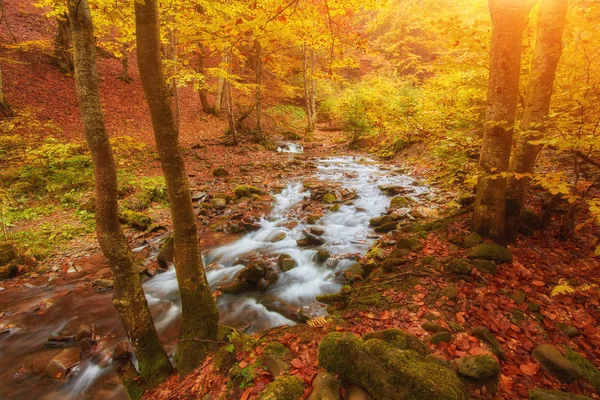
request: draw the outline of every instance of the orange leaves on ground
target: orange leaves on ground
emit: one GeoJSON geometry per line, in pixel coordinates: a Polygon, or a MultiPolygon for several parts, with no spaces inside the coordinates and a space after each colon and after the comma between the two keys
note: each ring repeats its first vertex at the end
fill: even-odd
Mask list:
{"type": "Polygon", "coordinates": [[[526,375],[531,376],[533,376],[537,374],[540,368],[539,364],[535,363],[528,363],[526,364],[521,364],[519,367],[522,372],[526,375]]]}

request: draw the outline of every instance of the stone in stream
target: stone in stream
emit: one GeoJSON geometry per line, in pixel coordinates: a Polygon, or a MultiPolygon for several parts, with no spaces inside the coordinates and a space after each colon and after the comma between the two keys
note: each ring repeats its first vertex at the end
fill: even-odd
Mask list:
{"type": "Polygon", "coordinates": [[[459,374],[470,378],[479,379],[487,379],[498,376],[501,370],[498,361],[492,356],[488,354],[480,354],[482,355],[466,356],[462,357],[453,361],[457,368],[459,374]]]}
{"type": "Polygon", "coordinates": [[[392,222],[392,217],[388,215],[383,215],[383,216],[371,218],[369,221],[369,225],[373,227],[378,227],[382,225],[387,223],[392,222]]]}
{"type": "Polygon", "coordinates": [[[296,261],[288,254],[281,254],[278,258],[278,267],[284,271],[288,271],[296,267],[297,265],[296,261]]]}
{"type": "Polygon", "coordinates": [[[408,208],[410,205],[408,198],[402,196],[393,197],[390,203],[390,208],[393,209],[404,208],[408,208]]]}
{"type": "Polygon", "coordinates": [[[573,363],[563,356],[561,352],[554,346],[547,344],[542,344],[533,350],[532,355],[541,365],[543,369],[563,382],[570,383],[582,377],[583,373],[582,369],[577,365],[573,363]]]}
{"type": "Polygon", "coordinates": [[[397,227],[398,223],[396,221],[392,221],[380,225],[374,228],[375,232],[382,233],[387,233],[397,229],[397,227]]]}
{"type": "Polygon", "coordinates": [[[287,234],[285,232],[281,231],[277,232],[276,232],[269,236],[267,239],[268,242],[278,242],[284,240],[287,236],[287,234]]]}
{"type": "Polygon", "coordinates": [[[52,379],[66,379],[74,367],[80,363],[80,355],[81,349],[78,347],[71,347],[63,350],[49,362],[46,368],[46,375],[52,379]]]}
{"type": "Polygon", "coordinates": [[[319,221],[321,219],[321,215],[317,214],[310,214],[312,215],[308,215],[306,219],[306,223],[309,225],[312,225],[319,221]]]}
{"type": "Polygon", "coordinates": [[[466,396],[460,381],[454,372],[444,367],[426,360],[419,354],[413,351],[398,349],[383,341],[376,339],[370,339],[363,341],[354,335],[347,333],[334,332],[325,336],[319,345],[318,352],[319,365],[332,373],[338,374],[342,380],[359,385],[367,390],[375,399],[398,400],[465,400],[466,396]]]}
{"type": "Polygon", "coordinates": [[[340,400],[340,392],[341,384],[339,380],[334,376],[328,373],[329,372],[321,371],[316,377],[313,381],[313,385],[311,394],[309,395],[308,400],[340,400]]]}
{"type": "Polygon", "coordinates": [[[313,234],[306,230],[303,230],[302,232],[304,236],[303,240],[301,239],[297,241],[297,242],[299,246],[312,245],[321,245],[325,243],[324,239],[314,234],[313,234]]]}
{"type": "Polygon", "coordinates": [[[318,236],[322,236],[325,232],[325,231],[322,227],[312,226],[309,229],[309,231],[313,234],[318,236]]]}
{"type": "Polygon", "coordinates": [[[88,338],[92,339],[93,334],[92,327],[88,325],[80,325],[76,331],[74,338],[75,342],[79,342],[84,339],[88,338]]]}

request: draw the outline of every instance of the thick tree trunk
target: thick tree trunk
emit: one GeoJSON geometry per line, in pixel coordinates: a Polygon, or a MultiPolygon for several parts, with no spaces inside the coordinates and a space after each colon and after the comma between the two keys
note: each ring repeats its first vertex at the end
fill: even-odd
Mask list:
{"type": "MultiPolygon", "coordinates": [[[[231,84],[228,77],[224,83],[224,94],[226,106],[226,112],[227,114],[232,142],[233,145],[237,145],[237,126],[233,112],[233,104],[232,89],[231,84]]],[[[225,58],[226,66],[228,75],[231,75],[232,67],[231,68],[232,60],[232,51],[227,51],[225,58]]]]}
{"type": "MultiPolygon", "coordinates": [[[[180,100],[178,84],[177,80],[174,76],[171,80],[171,90],[173,97],[173,106],[175,122],[176,129],[179,130],[181,117],[180,100]]],[[[171,28],[169,32],[169,42],[168,51],[170,60],[173,62],[173,65],[171,73],[176,76],[177,70],[177,39],[175,29],[171,28]]]]}
{"type": "Polygon", "coordinates": [[[71,51],[71,47],[72,37],[70,23],[68,14],[64,14],[56,18],[58,27],[55,39],[55,62],[62,73],[71,73],[74,71],[73,58],[71,51]]]}
{"type": "MultiPolygon", "coordinates": [[[[517,143],[515,153],[511,159],[510,172],[517,174],[532,174],[541,146],[530,143],[541,138],[545,130],[544,124],[549,111],[557,65],[562,52],[562,35],[566,19],[568,0],[542,0],[539,11],[536,44],[531,69],[521,127],[523,135],[517,143]]],[[[529,183],[529,177],[522,177],[518,180],[514,175],[509,178],[507,193],[506,228],[508,241],[514,241],[520,227],[520,215],[529,183]]]]}
{"type": "Polygon", "coordinates": [[[133,347],[139,364],[140,374],[145,385],[151,387],[163,381],[173,371],[170,362],[161,344],[154,326],[143,290],[139,274],[126,238],[119,224],[117,196],[117,176],[114,158],[105,126],[99,92],[95,53],[95,41],[89,6],[86,0],[69,0],[69,10],[74,41],[75,78],[79,103],[83,121],[86,140],[91,153],[94,167],[95,183],[97,237],[103,253],[108,260],[114,279],[113,303],[119,314],[128,337],[133,347]]]}
{"type": "Polygon", "coordinates": [[[507,171],[512,144],[513,128],[518,98],[523,32],[526,25],[526,19],[532,4],[521,0],[488,0],[492,19],[492,31],[486,117],[479,164],[479,175],[473,223],[473,230],[485,237],[489,237],[499,242],[505,241],[505,219],[506,179],[497,175],[507,171]]]}
{"type": "Polygon", "coordinates": [[[218,312],[204,273],[200,251],[198,234],[193,211],[190,191],[178,134],[169,100],[169,94],[165,78],[160,49],[160,38],[157,0],[145,0],[144,4],[135,1],[136,29],[138,63],[141,81],[150,112],[157,146],[163,171],[167,185],[174,230],[174,260],[182,305],[182,325],[176,355],[179,371],[182,375],[192,371],[206,356],[209,346],[209,341],[215,340],[217,334],[218,312]]]}
{"type": "Polygon", "coordinates": [[[256,131],[254,137],[254,141],[258,143],[263,143],[262,116],[262,49],[260,44],[258,40],[255,40],[255,76],[256,90],[255,94],[256,104],[255,103],[256,111],[256,131]]]}
{"type": "MultiPolygon", "coordinates": [[[[210,106],[208,99],[208,92],[205,86],[203,86],[198,92],[203,112],[207,114],[215,114],[215,110],[210,106]]],[[[206,85],[205,62],[205,53],[204,48],[201,44],[198,54],[198,72],[203,75],[204,79],[203,84],[206,85]]]]}

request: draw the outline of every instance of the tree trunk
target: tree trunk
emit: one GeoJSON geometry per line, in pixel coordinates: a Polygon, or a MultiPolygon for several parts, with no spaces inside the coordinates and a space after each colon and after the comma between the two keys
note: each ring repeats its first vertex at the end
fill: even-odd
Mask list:
{"type": "Polygon", "coordinates": [[[205,86],[206,85],[205,64],[204,66],[205,57],[205,53],[204,48],[201,44],[198,54],[198,72],[203,75],[204,79],[203,83],[203,87],[198,91],[201,104],[203,112],[207,114],[215,114],[215,110],[210,106],[208,99],[208,92],[205,86]]]}
{"type": "Polygon", "coordinates": [[[497,175],[507,171],[512,143],[513,128],[518,98],[523,33],[527,16],[532,5],[522,0],[488,0],[492,19],[492,31],[486,117],[479,163],[479,175],[473,223],[473,230],[485,237],[489,237],[502,243],[505,239],[506,179],[497,175]]]}
{"type": "Polygon", "coordinates": [[[58,27],[55,39],[55,62],[62,73],[71,73],[74,71],[73,58],[71,51],[71,47],[72,37],[70,23],[68,14],[64,14],[56,18],[58,27]]]}
{"type": "MultiPolygon", "coordinates": [[[[510,172],[517,174],[532,174],[541,146],[529,143],[541,138],[545,130],[544,124],[549,111],[556,69],[562,52],[562,35],[566,19],[567,7],[568,0],[542,0],[538,16],[538,24],[535,50],[531,68],[524,111],[521,123],[521,128],[523,135],[517,143],[515,153],[511,159],[510,172]]],[[[520,215],[529,183],[529,177],[522,177],[518,180],[515,176],[511,176],[508,181],[506,211],[506,224],[507,238],[511,241],[515,240],[520,226],[520,215]]]]}
{"type": "Polygon", "coordinates": [[[145,385],[151,387],[160,383],[173,371],[170,362],[161,344],[154,326],[131,250],[119,222],[117,196],[117,176],[114,158],[105,126],[99,93],[95,51],[95,41],[90,11],[87,0],[70,0],[68,4],[74,41],[75,76],[78,99],[82,116],[86,140],[91,153],[94,167],[95,183],[97,236],[101,248],[109,263],[114,279],[113,303],[119,314],[128,337],[133,346],[139,364],[140,374],[145,385]]]}
{"type": "Polygon", "coordinates": [[[309,78],[308,54],[306,44],[303,47],[303,78],[305,101],[305,106],[307,117],[307,127],[306,131],[309,133],[314,132],[315,125],[314,122],[313,107],[311,98],[312,86],[311,80],[309,78]]]}
{"type": "Polygon", "coordinates": [[[188,374],[206,357],[210,340],[215,340],[217,334],[218,312],[205,276],[200,252],[199,241],[192,205],[190,191],[178,134],[169,100],[169,95],[161,57],[158,9],[156,0],[145,0],[144,4],[135,1],[136,29],[138,64],[142,85],[151,116],[155,138],[168,191],[174,230],[174,260],[182,306],[182,324],[176,353],[176,357],[180,374],[188,374]]]}
{"type": "Polygon", "coordinates": [[[132,79],[129,73],[129,45],[125,44],[123,45],[121,61],[122,67],[122,71],[119,77],[118,78],[122,81],[126,83],[131,83],[132,79]]]}
{"type": "MultiPolygon", "coordinates": [[[[237,146],[237,130],[235,118],[233,112],[233,105],[232,90],[230,81],[228,76],[224,83],[224,94],[226,106],[226,110],[229,124],[230,132],[232,139],[232,144],[237,146]]],[[[227,71],[228,75],[232,75],[231,74],[232,54],[231,50],[226,53],[225,59],[227,71]]]]}
{"type": "Polygon", "coordinates": [[[314,48],[311,51],[311,72],[310,79],[311,83],[310,100],[310,104],[312,119],[312,128],[310,132],[314,132],[316,128],[316,98],[317,90],[316,85],[315,74],[316,54],[314,48]]]}
{"type": "Polygon", "coordinates": [[[181,113],[180,106],[180,100],[179,93],[178,82],[175,76],[177,72],[177,40],[174,27],[169,30],[169,43],[168,50],[170,59],[173,63],[173,65],[171,73],[174,75],[171,79],[171,90],[173,97],[173,104],[175,123],[176,129],[179,130],[180,126],[181,113]]]}
{"type": "Polygon", "coordinates": [[[215,97],[214,107],[213,107],[215,116],[216,115],[220,115],[222,110],[222,105],[224,94],[225,79],[223,77],[219,77],[218,79],[216,92],[215,97]]]}
{"type": "Polygon", "coordinates": [[[12,110],[5,96],[3,86],[2,74],[1,65],[0,67],[0,109],[5,116],[10,115],[12,115],[12,110]]]}
{"type": "Polygon", "coordinates": [[[263,143],[262,119],[261,121],[262,113],[262,49],[259,41],[257,39],[255,42],[255,74],[256,78],[255,82],[257,87],[256,88],[255,96],[256,100],[256,131],[254,137],[254,141],[258,143],[263,143]]]}

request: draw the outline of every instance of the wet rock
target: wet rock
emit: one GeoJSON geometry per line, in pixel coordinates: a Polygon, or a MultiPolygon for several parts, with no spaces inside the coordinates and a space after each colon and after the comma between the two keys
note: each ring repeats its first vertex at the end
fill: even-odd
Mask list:
{"type": "Polygon", "coordinates": [[[321,245],[325,243],[324,239],[318,236],[313,234],[306,230],[303,230],[302,232],[304,236],[305,241],[300,243],[303,243],[298,245],[307,245],[304,243],[308,243],[308,245],[321,245]]]}
{"type": "Polygon", "coordinates": [[[218,177],[225,177],[229,176],[229,172],[226,169],[222,167],[219,167],[213,170],[213,176],[218,177]]]}
{"type": "Polygon", "coordinates": [[[386,223],[385,223],[378,226],[374,228],[374,231],[380,233],[387,233],[397,229],[397,227],[398,223],[394,221],[386,223]]]}
{"type": "Polygon", "coordinates": [[[577,395],[565,392],[555,390],[537,389],[533,389],[529,394],[529,400],[592,400],[592,398],[585,396],[581,395],[577,395]]]}
{"type": "Polygon", "coordinates": [[[330,258],[330,254],[329,250],[325,249],[318,249],[317,254],[317,259],[322,262],[328,261],[326,260],[330,258]]]}
{"type": "Polygon", "coordinates": [[[4,266],[0,266],[0,281],[2,281],[13,277],[18,275],[18,268],[16,264],[9,264],[4,266]]]}
{"type": "Polygon", "coordinates": [[[547,344],[542,344],[533,350],[532,355],[541,365],[543,369],[561,381],[569,383],[581,378],[583,372],[580,367],[573,363],[563,356],[561,352],[554,346],[547,344]]]}
{"type": "Polygon", "coordinates": [[[399,329],[392,328],[384,330],[368,333],[363,336],[363,340],[376,339],[381,340],[389,344],[393,347],[402,350],[412,350],[422,355],[426,355],[432,352],[427,345],[416,337],[399,329]]]}
{"type": "Polygon", "coordinates": [[[88,325],[80,325],[76,331],[75,336],[74,335],[75,342],[79,342],[84,339],[87,338],[92,338],[92,327],[88,325]]]}
{"type": "Polygon", "coordinates": [[[338,204],[334,204],[332,205],[328,208],[330,212],[335,212],[339,211],[340,205],[338,204]]]}
{"type": "Polygon", "coordinates": [[[252,289],[252,286],[249,282],[245,281],[237,281],[237,280],[233,282],[232,283],[221,286],[219,290],[224,294],[233,294],[233,295],[241,293],[248,291],[252,289]]]}
{"type": "Polygon", "coordinates": [[[479,271],[483,273],[496,274],[497,270],[497,267],[495,262],[491,260],[481,259],[474,259],[472,262],[474,267],[479,271]]]}
{"type": "Polygon", "coordinates": [[[497,376],[500,372],[500,366],[497,360],[490,355],[482,354],[483,355],[468,356],[462,357],[453,361],[457,368],[458,374],[475,379],[488,379],[497,376]]]}
{"type": "Polygon", "coordinates": [[[504,360],[506,356],[505,351],[496,339],[491,333],[488,329],[482,326],[474,327],[470,332],[470,334],[475,337],[488,344],[488,345],[492,351],[492,353],[496,355],[500,360],[504,360]]]}
{"type": "Polygon", "coordinates": [[[369,221],[369,225],[373,227],[378,227],[387,223],[392,222],[392,217],[388,215],[372,218],[369,221]]]}
{"type": "Polygon", "coordinates": [[[341,379],[357,384],[364,388],[376,399],[396,400],[423,400],[427,399],[446,400],[462,400],[466,398],[461,382],[453,372],[446,368],[427,361],[420,355],[412,351],[400,350],[383,341],[376,339],[362,341],[352,334],[335,332],[325,336],[319,345],[318,352],[318,359],[320,366],[332,373],[339,374],[341,379]]]}
{"type": "Polygon", "coordinates": [[[340,400],[340,392],[341,384],[339,380],[334,376],[327,372],[323,371],[317,375],[313,381],[313,386],[312,391],[307,400],[340,400]]]}
{"type": "Polygon", "coordinates": [[[280,232],[276,232],[272,235],[268,237],[267,241],[270,242],[278,242],[284,240],[287,236],[288,235],[284,232],[282,231],[280,232]]]}
{"type": "Polygon", "coordinates": [[[114,283],[112,279],[97,279],[92,282],[92,285],[96,288],[101,290],[108,289],[112,288],[114,285],[114,283]]]}
{"type": "Polygon", "coordinates": [[[400,196],[399,196],[392,198],[392,199],[390,203],[390,208],[393,209],[404,208],[408,208],[410,205],[409,201],[406,197],[400,196]]]}
{"type": "Polygon", "coordinates": [[[331,204],[337,201],[337,197],[334,195],[330,193],[328,193],[324,195],[322,199],[325,203],[331,204]]]}
{"type": "Polygon", "coordinates": [[[476,246],[482,243],[483,239],[479,234],[475,232],[471,232],[470,234],[465,237],[461,245],[465,248],[471,248],[476,246]]]}
{"type": "Polygon", "coordinates": [[[52,379],[66,379],[74,367],[80,363],[80,353],[81,351],[79,347],[72,347],[65,349],[52,359],[46,367],[46,375],[52,379]]]}
{"type": "Polygon", "coordinates": [[[470,275],[473,265],[467,260],[463,258],[455,258],[450,261],[444,268],[447,273],[458,275],[470,275]]]}
{"type": "Polygon", "coordinates": [[[452,334],[448,331],[440,331],[431,336],[430,341],[430,342],[434,344],[438,344],[442,342],[449,343],[452,339],[452,334]]]}
{"type": "Polygon", "coordinates": [[[174,244],[172,236],[167,236],[169,237],[165,238],[157,255],[156,259],[158,266],[162,269],[168,269],[170,263],[172,263],[174,258],[174,244]]]}
{"type": "Polygon", "coordinates": [[[227,206],[227,200],[222,198],[212,198],[211,201],[212,207],[217,210],[222,210],[226,208],[227,206]]]}
{"type": "Polygon", "coordinates": [[[457,285],[452,284],[448,284],[441,292],[441,295],[444,296],[448,297],[449,300],[455,300],[458,296],[458,290],[456,286],[457,285]]]}
{"type": "Polygon", "coordinates": [[[472,250],[469,254],[469,258],[481,258],[494,261],[497,263],[507,263],[512,261],[512,253],[505,247],[492,243],[485,243],[478,246],[472,250]]]}
{"type": "Polygon", "coordinates": [[[281,254],[278,258],[278,266],[284,271],[288,271],[296,267],[297,265],[296,261],[288,254],[281,254]]]}
{"type": "Polygon", "coordinates": [[[259,394],[257,398],[259,400],[297,400],[301,398],[304,393],[305,387],[305,382],[297,376],[285,375],[278,377],[272,382],[267,385],[259,394]]]}
{"type": "Polygon", "coordinates": [[[315,214],[310,214],[312,215],[308,215],[306,219],[306,223],[309,225],[312,225],[316,223],[321,219],[321,215],[315,214]]]}
{"type": "Polygon", "coordinates": [[[345,400],[374,400],[374,399],[366,390],[359,386],[355,384],[351,384],[346,387],[346,396],[345,400]]]}
{"type": "Polygon", "coordinates": [[[325,230],[321,227],[320,227],[313,226],[309,228],[309,231],[313,234],[318,236],[322,236],[325,232],[325,230]]]}

